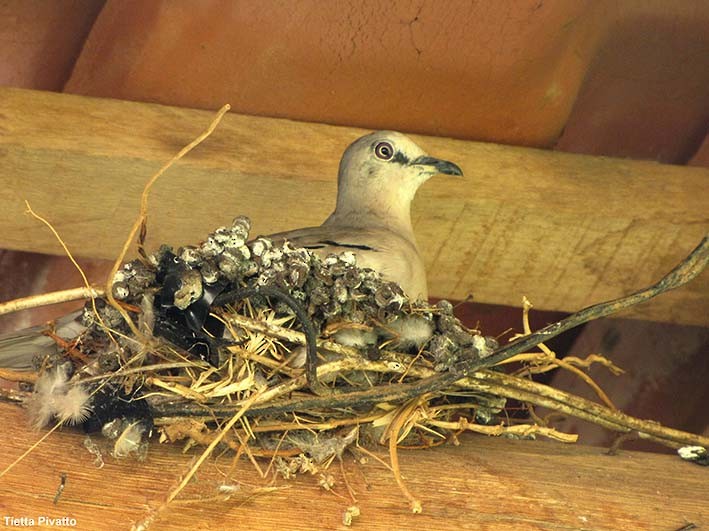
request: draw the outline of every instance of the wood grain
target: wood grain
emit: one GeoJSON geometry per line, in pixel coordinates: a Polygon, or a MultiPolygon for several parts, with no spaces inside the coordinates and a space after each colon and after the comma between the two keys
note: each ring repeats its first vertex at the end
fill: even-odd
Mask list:
{"type": "MultiPolygon", "coordinates": [[[[709,526],[709,509],[706,503],[708,470],[667,455],[625,452],[611,458],[598,448],[533,441],[515,441],[472,436],[463,438],[460,447],[448,446],[422,451],[401,451],[401,466],[410,490],[423,501],[423,514],[412,515],[390,472],[374,461],[356,465],[348,455],[345,469],[362,511],[353,528],[377,530],[405,529],[534,530],[673,530],[689,523],[709,526]]],[[[147,462],[116,461],[107,455],[103,469],[94,468],[93,457],[81,446],[84,436],[71,430],[55,433],[17,466],[0,479],[0,516],[76,518],[78,530],[129,529],[131,524],[146,517],[150,509],[159,506],[189,468],[196,451],[181,454],[180,447],[152,444],[147,462]],[[52,504],[62,471],[67,474],[66,487],[57,505],[52,504]]],[[[294,480],[260,479],[251,464],[243,459],[226,482],[241,483],[243,491],[228,501],[189,503],[184,500],[211,497],[231,465],[231,456],[227,454],[207,462],[182,496],[157,518],[150,530],[197,529],[344,529],[341,516],[352,501],[348,499],[339,467],[330,469],[335,479],[334,494],[320,489],[315,478],[304,474],[294,480]],[[279,487],[278,491],[249,497],[250,487],[269,485],[279,487]]],[[[0,457],[0,471],[42,435],[28,429],[24,412],[14,405],[0,403],[4,449],[0,457]]]]}
{"type": "MultiPolygon", "coordinates": [[[[709,170],[636,161],[593,157],[430,137],[416,137],[431,154],[457,162],[465,172],[463,180],[439,176],[422,187],[412,213],[420,246],[424,251],[432,296],[460,299],[472,292],[479,302],[519,305],[524,294],[540,309],[572,311],[601,300],[621,296],[657,280],[694,247],[709,228],[709,170]]],[[[62,251],[46,228],[24,214],[24,200],[50,219],[77,255],[105,258],[115,257],[137,212],[139,196],[148,177],[205,128],[212,116],[209,112],[147,104],[0,88],[0,247],[55,253],[62,251]]],[[[320,223],[333,208],[339,157],[345,146],[363,132],[358,129],[229,114],[214,135],[169,171],[155,187],[150,202],[150,245],[194,243],[215,227],[229,222],[237,213],[251,216],[255,235],[320,223]]],[[[629,311],[626,316],[706,326],[709,322],[709,273],[704,273],[688,286],[629,311]]]]}

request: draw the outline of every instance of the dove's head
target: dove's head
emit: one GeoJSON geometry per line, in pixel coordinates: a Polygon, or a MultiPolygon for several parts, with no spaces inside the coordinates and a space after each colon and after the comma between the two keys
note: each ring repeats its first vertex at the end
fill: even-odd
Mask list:
{"type": "Polygon", "coordinates": [[[341,214],[347,211],[365,211],[370,210],[375,214],[409,215],[410,204],[419,186],[435,174],[444,174],[462,176],[462,171],[456,164],[431,157],[408,137],[400,133],[391,131],[380,131],[363,136],[351,144],[344,153],[339,167],[337,212],[341,214]]]}

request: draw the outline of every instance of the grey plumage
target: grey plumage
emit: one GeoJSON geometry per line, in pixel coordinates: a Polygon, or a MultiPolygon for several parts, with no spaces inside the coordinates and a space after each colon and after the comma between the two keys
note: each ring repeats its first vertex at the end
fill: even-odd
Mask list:
{"type": "MultiPolygon", "coordinates": [[[[41,332],[47,329],[47,325],[41,325],[9,333],[0,336],[0,367],[16,370],[29,370],[33,368],[33,359],[38,355],[52,354],[57,352],[56,341],[41,332]]],[[[71,340],[81,333],[85,328],[77,319],[81,312],[75,312],[62,317],[56,321],[54,333],[61,338],[71,340]]]]}

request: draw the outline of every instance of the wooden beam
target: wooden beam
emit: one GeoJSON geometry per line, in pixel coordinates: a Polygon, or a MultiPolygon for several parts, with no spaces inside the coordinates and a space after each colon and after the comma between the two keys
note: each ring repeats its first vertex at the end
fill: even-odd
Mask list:
{"type": "MultiPolygon", "coordinates": [[[[371,458],[367,464],[355,464],[350,455],[345,455],[345,471],[362,514],[353,525],[372,530],[408,529],[567,529],[678,529],[692,522],[701,529],[709,525],[709,509],[706,502],[707,469],[683,462],[676,456],[627,451],[609,458],[602,448],[537,441],[518,441],[463,435],[460,446],[444,446],[429,450],[400,451],[400,465],[408,487],[423,504],[422,514],[412,514],[390,471],[371,458]]],[[[71,430],[54,433],[0,480],[0,516],[76,518],[76,529],[128,529],[160,505],[189,469],[198,453],[194,448],[185,456],[178,445],[151,444],[146,462],[116,461],[104,450],[105,466],[98,470],[93,463],[94,457],[83,446],[84,435],[71,430]],[[66,474],[66,486],[57,504],[53,503],[62,472],[66,474]]],[[[345,529],[341,521],[346,508],[354,504],[347,494],[337,460],[330,469],[335,482],[333,495],[318,487],[318,478],[305,474],[289,482],[277,475],[261,479],[245,457],[233,469],[231,453],[206,461],[182,495],[156,519],[151,529],[345,529]],[[196,499],[217,496],[217,487],[224,483],[241,484],[230,501],[207,500],[197,504],[196,499]],[[273,492],[249,497],[251,487],[268,485],[279,487],[273,492]]],[[[0,402],[0,415],[5,425],[0,463],[1,471],[42,435],[28,428],[24,412],[15,406],[0,402]]],[[[107,445],[107,441],[96,438],[96,444],[107,445]]],[[[385,450],[375,452],[387,460],[385,450]]]]}
{"type": "MultiPolygon", "coordinates": [[[[709,170],[636,161],[593,157],[440,138],[416,137],[430,153],[458,162],[466,174],[463,180],[438,176],[422,187],[413,209],[414,224],[428,269],[431,295],[459,299],[471,293],[478,302],[519,305],[524,294],[540,309],[572,311],[601,300],[621,296],[651,283],[670,269],[709,231],[709,170]]],[[[51,221],[77,255],[105,258],[115,257],[137,212],[139,195],[147,178],[206,127],[212,116],[209,112],[147,104],[0,88],[0,247],[54,253],[62,251],[46,228],[24,214],[24,199],[51,221]]],[[[339,157],[345,146],[363,132],[358,129],[229,114],[215,134],[168,172],[156,186],[151,197],[150,245],[195,243],[214,227],[228,223],[238,213],[252,217],[255,235],[320,223],[333,208],[339,157]]],[[[632,310],[625,316],[707,326],[709,311],[709,273],[705,273],[688,286],[632,310]]]]}

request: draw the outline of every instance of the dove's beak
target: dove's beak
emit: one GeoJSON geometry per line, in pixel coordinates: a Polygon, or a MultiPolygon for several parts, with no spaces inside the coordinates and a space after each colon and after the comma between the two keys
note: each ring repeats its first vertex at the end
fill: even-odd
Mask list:
{"type": "Polygon", "coordinates": [[[411,162],[412,165],[416,165],[427,166],[435,170],[435,173],[458,176],[463,176],[463,172],[459,166],[451,162],[427,156],[420,156],[411,162]]]}

